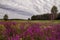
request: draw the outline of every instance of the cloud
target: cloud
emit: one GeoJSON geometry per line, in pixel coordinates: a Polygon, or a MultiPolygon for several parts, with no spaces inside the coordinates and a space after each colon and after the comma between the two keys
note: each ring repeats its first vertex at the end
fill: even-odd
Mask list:
{"type": "Polygon", "coordinates": [[[19,10],[15,8],[13,8],[7,5],[4,5],[0,4],[0,8],[3,9],[15,12],[21,15],[30,16],[34,15],[33,14],[27,11],[21,10],[19,10]]]}
{"type": "MultiPolygon", "coordinates": [[[[4,11],[3,13],[5,13],[5,11],[11,12],[11,13],[9,13],[10,14],[10,17],[12,14],[12,12],[17,15],[24,15],[23,17],[21,16],[22,19],[24,16],[28,16],[31,17],[32,15],[43,14],[43,13],[48,13],[49,12],[50,13],[50,11],[53,5],[56,5],[58,8],[59,11],[60,11],[60,1],[59,0],[6,0],[4,1],[4,0],[2,0],[0,1],[0,9],[3,9],[4,11]]],[[[28,17],[25,17],[25,18],[28,18],[28,17]]],[[[17,18],[19,18],[18,16],[17,18]]],[[[1,10],[0,11],[1,12],[1,10]]],[[[12,17],[11,17],[12,18],[12,17]]]]}
{"type": "Polygon", "coordinates": [[[0,10],[0,19],[3,18],[3,17],[6,13],[9,17],[9,19],[16,19],[14,18],[19,19],[26,19],[31,17],[32,16],[21,15],[15,12],[7,10],[1,9],[0,10]]]}

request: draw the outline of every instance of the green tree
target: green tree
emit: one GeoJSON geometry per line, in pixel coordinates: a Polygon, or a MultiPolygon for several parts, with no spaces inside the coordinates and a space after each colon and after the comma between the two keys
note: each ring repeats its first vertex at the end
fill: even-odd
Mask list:
{"type": "Polygon", "coordinates": [[[51,10],[52,13],[57,13],[58,11],[56,6],[53,6],[51,10]]]}
{"type": "Polygon", "coordinates": [[[30,18],[27,19],[30,20],[30,18]]]}
{"type": "Polygon", "coordinates": [[[57,14],[58,10],[56,6],[53,6],[51,10],[51,15],[52,13],[51,18],[51,20],[53,20],[57,18],[57,14]]]}
{"type": "Polygon", "coordinates": [[[5,14],[3,19],[6,21],[8,20],[8,16],[9,15],[5,14]]]}

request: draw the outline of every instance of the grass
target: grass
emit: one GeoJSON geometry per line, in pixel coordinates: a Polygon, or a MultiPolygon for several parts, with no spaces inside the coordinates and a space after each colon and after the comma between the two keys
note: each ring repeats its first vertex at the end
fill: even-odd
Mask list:
{"type": "Polygon", "coordinates": [[[39,23],[60,23],[60,20],[7,20],[9,21],[0,20],[0,22],[28,22],[39,23]]]}

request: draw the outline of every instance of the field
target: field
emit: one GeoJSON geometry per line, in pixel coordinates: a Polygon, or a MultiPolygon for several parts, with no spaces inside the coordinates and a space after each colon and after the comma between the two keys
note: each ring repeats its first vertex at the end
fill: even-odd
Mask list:
{"type": "Polygon", "coordinates": [[[12,20],[8,21],[0,20],[0,40],[60,40],[60,20],[49,20],[51,21],[47,20],[33,20],[35,21],[31,20],[33,21],[29,20],[20,20],[16,21],[18,20],[14,20],[10,21],[12,20]]]}

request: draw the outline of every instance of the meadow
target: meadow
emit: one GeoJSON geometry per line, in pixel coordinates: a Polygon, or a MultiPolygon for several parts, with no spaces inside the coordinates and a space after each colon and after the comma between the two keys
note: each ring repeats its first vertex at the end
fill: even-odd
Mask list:
{"type": "Polygon", "coordinates": [[[51,21],[47,20],[17,20],[19,21],[15,20],[10,21],[12,20],[8,21],[0,20],[0,40],[60,40],[60,20],[49,20],[51,21]]]}

